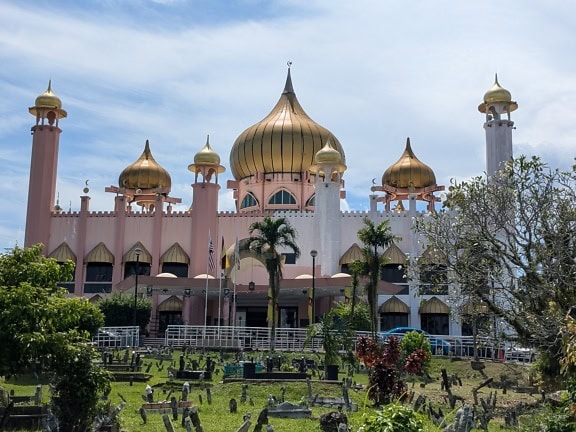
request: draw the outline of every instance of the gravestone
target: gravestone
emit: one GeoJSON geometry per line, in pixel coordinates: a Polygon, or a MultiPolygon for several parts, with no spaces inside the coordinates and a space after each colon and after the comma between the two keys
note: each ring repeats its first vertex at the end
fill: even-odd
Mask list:
{"type": "Polygon", "coordinates": [[[232,415],[233,414],[237,413],[237,402],[233,397],[229,402],[229,411],[232,415]]]}
{"type": "Polygon", "coordinates": [[[145,389],[146,393],[146,397],[148,402],[151,403],[153,402],[153,391],[152,387],[148,384],[145,389]]]}
{"type": "Polygon", "coordinates": [[[212,402],[211,388],[210,387],[206,387],[206,392],[207,400],[208,404],[211,404],[212,402]]]}
{"type": "Polygon", "coordinates": [[[147,415],[146,411],[144,407],[140,407],[139,412],[140,415],[142,419],[144,424],[147,424],[147,415]]]}
{"type": "Polygon", "coordinates": [[[161,417],[163,418],[163,422],[167,432],[175,432],[175,430],[173,425],[168,415],[166,414],[165,414],[161,417]]]}
{"type": "Polygon", "coordinates": [[[190,391],[190,384],[187,382],[185,382],[182,387],[182,395],[181,400],[186,401],[187,401],[188,396],[190,391]]]}
{"type": "Polygon", "coordinates": [[[241,403],[245,403],[247,399],[247,384],[242,384],[242,390],[241,397],[240,399],[241,403]]]}
{"type": "Polygon", "coordinates": [[[172,412],[172,417],[174,421],[178,420],[178,403],[176,399],[177,398],[173,396],[170,400],[170,404],[172,412]]]}

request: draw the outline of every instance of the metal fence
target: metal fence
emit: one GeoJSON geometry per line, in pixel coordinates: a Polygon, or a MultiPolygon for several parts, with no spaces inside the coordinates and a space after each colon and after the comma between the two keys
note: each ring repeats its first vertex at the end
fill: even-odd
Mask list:
{"type": "Polygon", "coordinates": [[[104,327],[100,328],[96,336],[92,340],[94,345],[100,348],[117,348],[136,347],[141,345],[139,327],[125,326],[127,327],[104,327]]]}
{"type": "MultiPolygon", "coordinates": [[[[202,326],[168,325],[164,338],[153,340],[158,344],[174,347],[191,347],[196,348],[265,351],[270,349],[271,329],[263,327],[202,326]]],[[[479,336],[476,340],[477,355],[481,359],[489,359],[501,361],[515,361],[528,363],[535,360],[535,350],[479,336]]],[[[304,352],[323,352],[322,338],[317,336],[307,341],[307,328],[276,328],[275,349],[279,351],[304,352]]],[[[139,327],[103,327],[93,339],[94,345],[100,348],[121,348],[141,346],[144,342],[140,336],[139,327]]],[[[442,341],[442,347],[450,346],[448,350],[439,348],[439,343],[433,344],[436,349],[431,351],[434,356],[474,357],[474,342],[472,336],[431,335],[429,340],[442,341]]],[[[355,350],[356,339],[361,336],[370,336],[370,332],[356,332],[351,349],[355,350]]],[[[343,351],[351,347],[341,347],[343,351]]]]}
{"type": "MultiPolygon", "coordinates": [[[[270,350],[271,328],[254,327],[202,326],[169,325],[165,334],[164,345],[175,347],[216,348],[229,348],[247,350],[270,350]]],[[[476,341],[477,356],[481,359],[489,359],[503,361],[513,361],[530,362],[535,360],[535,353],[533,349],[520,347],[488,338],[478,337],[476,341]]],[[[305,343],[307,339],[307,328],[276,328],[276,334],[275,349],[281,351],[304,352],[323,351],[322,337],[315,337],[305,343]]],[[[430,335],[431,339],[441,340],[449,344],[449,350],[437,349],[431,353],[435,356],[443,356],[474,357],[474,339],[470,336],[430,335]]],[[[357,332],[353,345],[359,336],[369,336],[370,332],[357,332]]],[[[348,347],[342,347],[343,351],[348,347]]],[[[352,345],[352,350],[356,349],[352,345]]]]}

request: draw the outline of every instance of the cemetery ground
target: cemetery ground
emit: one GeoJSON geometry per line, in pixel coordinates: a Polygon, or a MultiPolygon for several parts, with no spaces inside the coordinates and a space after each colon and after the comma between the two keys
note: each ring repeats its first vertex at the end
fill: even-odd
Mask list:
{"type": "MultiPolygon", "coordinates": [[[[117,368],[108,401],[112,409],[125,400],[126,404],[119,414],[121,430],[130,432],[165,431],[162,413],[168,414],[176,430],[184,430],[181,411],[175,421],[169,402],[160,413],[148,408],[144,423],[141,408],[146,401],[146,385],[152,386],[154,402],[168,401],[173,397],[181,400],[184,381],[191,385],[187,400],[196,407],[204,432],[235,432],[240,428],[247,413],[251,413],[252,431],[262,410],[278,404],[281,399],[296,405],[314,398],[326,398],[343,399],[342,381],[349,378],[351,386],[348,392],[351,404],[358,407],[357,411],[342,410],[348,415],[349,430],[356,431],[362,423],[363,415],[373,413],[375,409],[367,397],[368,378],[366,369],[349,376],[341,371],[339,381],[329,382],[322,380],[322,370],[307,370],[311,376],[310,385],[304,380],[245,380],[240,377],[224,378],[225,366],[236,362],[235,353],[199,352],[186,353],[184,359],[188,365],[196,361],[201,369],[209,355],[216,363],[210,380],[201,376],[194,379],[177,379],[175,375],[183,352],[175,349],[170,356],[160,360],[144,353],[141,360],[142,378],[148,377],[148,381],[136,381],[140,377],[117,368]],[[230,412],[230,399],[236,400],[238,410],[234,413],[230,412]],[[246,394],[242,398],[243,386],[246,394]]],[[[471,367],[470,359],[433,358],[429,368],[429,381],[416,378],[408,381],[409,405],[413,407],[419,396],[425,399],[423,411],[431,407],[433,412],[442,411],[449,424],[459,406],[464,403],[474,405],[475,400],[487,401],[495,396],[494,407],[488,431],[503,430],[505,413],[515,408],[519,425],[534,422],[537,415],[547,415],[543,395],[532,381],[530,365],[513,362],[484,361],[482,371],[471,367]],[[442,372],[443,368],[451,383],[450,394],[456,399],[455,410],[450,407],[448,394],[443,385],[442,372]]],[[[268,420],[276,432],[302,432],[321,431],[319,419],[322,414],[337,411],[337,406],[314,406],[310,405],[312,418],[278,418],[269,416],[268,420]]],[[[31,375],[12,379],[0,378],[0,385],[17,396],[34,395],[38,384],[43,384],[43,403],[49,401],[49,390],[46,379],[31,375]]],[[[283,370],[291,369],[292,359],[313,358],[318,365],[321,361],[321,355],[306,353],[274,353],[282,357],[283,370]]],[[[268,352],[245,352],[245,358],[265,362],[268,352]]],[[[126,357],[125,350],[116,352],[116,358],[126,357]]],[[[430,431],[441,431],[430,423],[430,431]]]]}

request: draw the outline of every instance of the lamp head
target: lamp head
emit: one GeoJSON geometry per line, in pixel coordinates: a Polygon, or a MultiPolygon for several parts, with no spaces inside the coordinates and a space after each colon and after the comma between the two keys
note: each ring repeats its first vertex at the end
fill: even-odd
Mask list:
{"type": "Polygon", "coordinates": [[[318,253],[317,250],[313,249],[315,250],[311,250],[310,253],[311,257],[312,255],[312,258],[315,258],[316,257],[318,253]]]}

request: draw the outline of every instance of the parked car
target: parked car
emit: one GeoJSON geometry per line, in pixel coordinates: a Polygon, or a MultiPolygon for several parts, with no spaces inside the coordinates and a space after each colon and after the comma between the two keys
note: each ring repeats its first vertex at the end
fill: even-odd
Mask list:
{"type": "Polygon", "coordinates": [[[449,355],[451,351],[451,344],[443,339],[436,336],[433,336],[426,332],[421,329],[410,327],[397,327],[380,333],[380,337],[382,341],[386,341],[389,336],[396,336],[401,339],[406,333],[411,332],[415,332],[423,334],[429,341],[432,354],[443,355],[449,355]]]}

